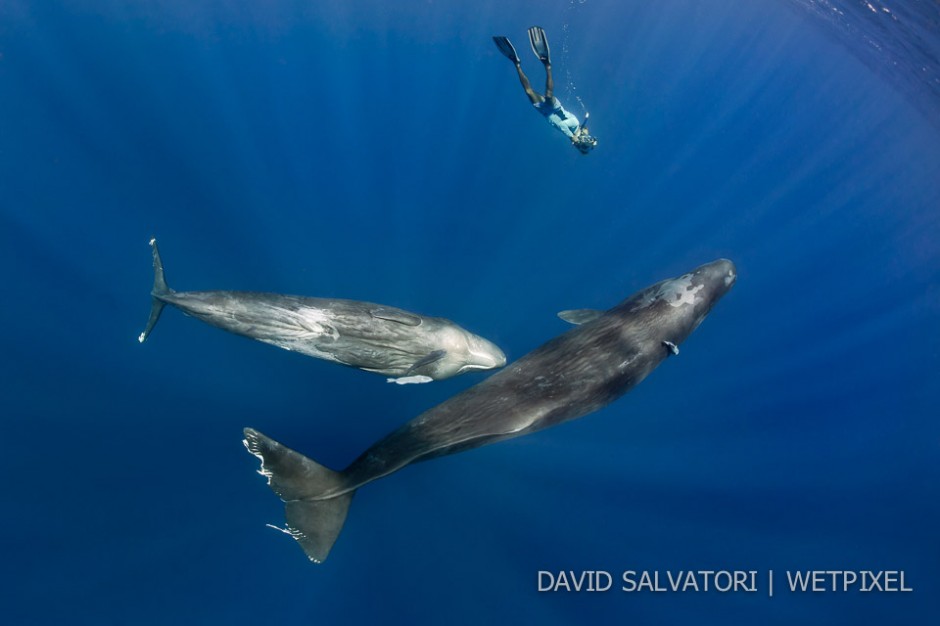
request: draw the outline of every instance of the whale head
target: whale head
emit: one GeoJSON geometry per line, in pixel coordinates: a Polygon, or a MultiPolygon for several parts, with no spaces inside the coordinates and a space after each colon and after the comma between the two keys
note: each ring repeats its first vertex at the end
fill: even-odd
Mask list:
{"type": "Polygon", "coordinates": [[[452,322],[438,318],[433,320],[439,324],[433,335],[433,345],[437,348],[433,354],[436,358],[431,359],[425,364],[413,369],[413,373],[428,376],[435,380],[442,380],[472,371],[493,369],[504,366],[507,361],[505,354],[493,343],[460,327],[452,322]]]}
{"type": "Polygon", "coordinates": [[[691,273],[692,284],[702,286],[699,290],[699,299],[695,304],[695,309],[697,316],[693,331],[718,300],[730,291],[737,279],[737,271],[733,262],[727,259],[722,258],[701,266],[691,273]]]}
{"type": "Polygon", "coordinates": [[[485,370],[503,367],[507,361],[505,354],[498,346],[484,338],[468,332],[465,337],[467,345],[464,362],[455,373],[460,374],[470,371],[479,370],[485,370]]]}
{"type": "Polygon", "coordinates": [[[736,281],[737,273],[734,263],[727,259],[718,259],[697,268],[690,273],[672,281],[677,283],[677,293],[680,286],[685,288],[684,294],[679,294],[677,300],[681,301],[690,294],[694,311],[702,317],[709,312],[716,302],[722,298],[732,288],[736,281]]]}
{"type": "Polygon", "coordinates": [[[684,340],[696,329],[713,307],[735,284],[737,275],[736,268],[730,260],[720,259],[703,265],[684,275],[662,281],[632,296],[617,307],[618,312],[634,320],[628,327],[632,333],[638,326],[649,331],[643,333],[652,343],[675,347],[684,340]]]}

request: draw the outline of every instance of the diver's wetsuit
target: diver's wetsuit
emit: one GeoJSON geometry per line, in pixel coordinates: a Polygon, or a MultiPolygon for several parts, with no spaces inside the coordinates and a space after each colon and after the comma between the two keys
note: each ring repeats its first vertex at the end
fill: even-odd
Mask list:
{"type": "Polygon", "coordinates": [[[533,105],[549,122],[554,127],[566,135],[571,139],[580,127],[580,122],[576,116],[565,110],[557,98],[552,97],[551,100],[545,99],[533,105]]]}

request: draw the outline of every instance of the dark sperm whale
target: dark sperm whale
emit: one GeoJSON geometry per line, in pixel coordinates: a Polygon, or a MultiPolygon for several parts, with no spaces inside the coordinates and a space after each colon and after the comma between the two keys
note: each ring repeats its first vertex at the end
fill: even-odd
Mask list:
{"type": "Polygon", "coordinates": [[[393,377],[388,380],[400,384],[426,382],[443,379],[474,370],[485,370],[503,366],[507,362],[504,353],[490,341],[469,332],[447,319],[423,316],[393,307],[360,301],[305,297],[255,292],[225,291],[177,292],[167,286],[160,254],[155,240],[151,240],[154,271],[151,314],[146,327],[138,339],[144,342],[156,324],[165,305],[169,304],[213,326],[302,354],[393,377]]]}
{"type": "Polygon", "coordinates": [[[295,538],[312,561],[325,560],[343,525],[354,492],[362,486],[410,464],[530,433],[598,410],[630,390],[678,348],[737,279],[734,264],[722,258],[674,279],[664,280],[637,293],[606,312],[583,310],[561,314],[580,325],[538,348],[482,382],[423,413],[372,446],[342,472],[333,471],[250,428],[244,430],[246,449],[261,460],[260,473],[268,478],[269,485],[285,502],[287,527],[283,530],[295,538]]]}

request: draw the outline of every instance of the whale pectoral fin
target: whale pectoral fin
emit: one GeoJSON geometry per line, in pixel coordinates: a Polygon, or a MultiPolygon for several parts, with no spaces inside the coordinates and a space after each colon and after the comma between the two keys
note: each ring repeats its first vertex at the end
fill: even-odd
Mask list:
{"type": "Polygon", "coordinates": [[[392,309],[384,307],[377,307],[369,311],[370,315],[375,318],[394,322],[413,327],[421,325],[421,317],[396,309],[392,309]]]}
{"type": "Polygon", "coordinates": [[[575,310],[567,310],[557,313],[558,317],[565,321],[575,325],[580,325],[595,320],[604,314],[604,311],[592,309],[577,309],[575,310]]]}
{"type": "Polygon", "coordinates": [[[440,349],[431,352],[414,363],[407,372],[409,374],[425,366],[436,362],[443,359],[447,354],[447,350],[440,349]]]}
{"type": "Polygon", "coordinates": [[[434,381],[432,377],[421,375],[415,375],[413,376],[407,376],[395,378],[387,378],[387,383],[394,383],[399,385],[412,384],[421,384],[434,381]]]}

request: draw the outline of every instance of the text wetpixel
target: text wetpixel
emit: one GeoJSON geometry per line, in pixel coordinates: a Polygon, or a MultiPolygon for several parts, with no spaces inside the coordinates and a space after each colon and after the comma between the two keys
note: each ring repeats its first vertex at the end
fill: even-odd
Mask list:
{"type": "Polygon", "coordinates": [[[905,584],[905,571],[853,571],[831,570],[812,570],[804,571],[786,572],[788,586],[791,592],[823,592],[827,591],[840,592],[858,591],[863,593],[874,592],[912,592],[912,588],[905,584]]]}

